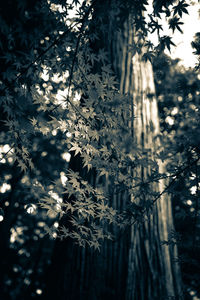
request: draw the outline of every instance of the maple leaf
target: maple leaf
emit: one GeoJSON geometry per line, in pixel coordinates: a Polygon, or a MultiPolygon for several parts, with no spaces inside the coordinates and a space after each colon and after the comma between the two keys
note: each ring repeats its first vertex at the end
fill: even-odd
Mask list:
{"type": "Polygon", "coordinates": [[[174,12],[174,16],[176,14],[178,14],[181,18],[183,13],[184,13],[188,14],[188,10],[185,8],[189,6],[190,5],[186,4],[184,0],[180,1],[179,2],[176,6],[173,7],[174,12]]]}
{"type": "Polygon", "coordinates": [[[106,169],[102,169],[100,172],[99,176],[104,176],[102,175],[108,176],[109,174],[109,173],[106,169]]]}
{"type": "Polygon", "coordinates": [[[22,161],[18,159],[17,161],[19,166],[23,172],[26,172],[27,171],[27,167],[25,163],[22,161]]]}
{"type": "Polygon", "coordinates": [[[150,14],[149,15],[149,16],[151,20],[152,21],[148,23],[149,26],[151,30],[151,33],[155,32],[157,29],[158,35],[161,29],[162,31],[163,29],[162,25],[160,25],[157,21],[156,22],[150,14]]]}
{"type": "Polygon", "coordinates": [[[43,135],[47,135],[49,132],[49,128],[47,127],[42,126],[44,127],[40,127],[40,131],[43,135]]]}
{"type": "Polygon", "coordinates": [[[171,18],[169,21],[169,28],[172,29],[173,33],[175,30],[176,29],[178,29],[182,34],[183,32],[179,25],[183,25],[185,23],[181,22],[180,23],[180,18],[179,18],[175,16],[176,17],[171,18]]]}
{"type": "Polygon", "coordinates": [[[152,62],[155,56],[155,53],[153,51],[149,51],[145,53],[144,53],[142,57],[143,60],[147,62],[149,60],[151,62],[152,62]]]}
{"type": "Polygon", "coordinates": [[[35,126],[37,123],[37,121],[33,116],[32,120],[30,117],[30,120],[33,126],[35,126]]]}
{"type": "Polygon", "coordinates": [[[164,36],[160,38],[160,45],[161,51],[165,49],[166,46],[169,51],[170,51],[171,47],[171,45],[175,46],[176,45],[172,42],[172,38],[168,36],[164,36]]]}
{"type": "Polygon", "coordinates": [[[71,178],[69,181],[69,183],[71,183],[73,187],[77,189],[78,188],[79,190],[80,186],[80,182],[78,182],[76,178],[71,178]]]}
{"type": "Polygon", "coordinates": [[[72,143],[73,146],[71,147],[69,151],[73,151],[76,153],[74,154],[76,157],[77,154],[82,152],[82,150],[78,144],[76,143],[72,143]]]}
{"type": "Polygon", "coordinates": [[[65,206],[67,211],[69,210],[73,213],[75,209],[74,208],[71,203],[68,202],[63,205],[65,206]]]}
{"type": "Polygon", "coordinates": [[[98,61],[102,61],[100,62],[105,63],[108,59],[107,60],[107,55],[105,51],[102,49],[100,49],[97,57],[98,61]]]}

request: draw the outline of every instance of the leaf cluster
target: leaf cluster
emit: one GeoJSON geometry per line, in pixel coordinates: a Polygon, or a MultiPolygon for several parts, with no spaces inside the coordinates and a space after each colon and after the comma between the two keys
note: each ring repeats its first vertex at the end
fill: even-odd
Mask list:
{"type": "MultiPolygon", "coordinates": [[[[92,16],[93,8],[98,9],[96,1],[92,1],[90,5],[85,2],[80,5],[76,18],[69,18],[70,5],[64,5],[62,1],[38,3],[35,8],[29,7],[27,1],[22,1],[23,5],[17,4],[18,17],[14,17],[12,26],[13,30],[7,35],[2,32],[9,32],[10,24],[6,17],[2,22],[3,29],[1,34],[4,41],[1,58],[3,69],[1,80],[2,101],[4,129],[8,143],[13,149],[11,166],[16,161],[21,170],[28,173],[30,178],[38,177],[38,159],[40,155],[45,166],[51,164],[54,158],[58,155],[59,167],[55,165],[51,168],[49,177],[56,181],[51,190],[57,190],[57,193],[63,195],[59,178],[61,170],[68,179],[66,186],[67,201],[58,204],[56,199],[49,196],[43,197],[44,191],[49,192],[49,186],[48,179],[39,180],[44,184],[44,190],[33,191],[36,199],[42,199],[43,205],[51,215],[55,209],[55,215],[70,214],[74,235],[69,234],[81,244],[86,240],[91,241],[97,226],[103,228],[104,221],[115,222],[113,208],[106,203],[112,193],[118,193],[127,192],[127,199],[131,200],[134,194],[136,208],[131,203],[123,209],[132,212],[133,218],[137,209],[144,205],[151,206],[152,198],[158,196],[146,185],[141,183],[141,179],[133,175],[134,170],[151,166],[154,179],[159,177],[157,171],[157,163],[152,159],[150,149],[146,149],[145,154],[140,147],[132,143],[132,133],[128,130],[128,126],[133,120],[134,116],[130,115],[131,98],[120,93],[118,80],[113,71],[109,54],[102,47],[94,48],[94,44],[101,41],[101,34],[105,35],[109,22],[99,9],[98,16],[92,16]],[[79,157],[81,161],[81,167],[89,173],[94,171],[100,182],[104,183],[108,180],[113,183],[114,188],[106,193],[100,193],[91,185],[87,176],[74,172],[69,163],[65,162],[62,170],[63,157],[65,153],[70,153],[73,158],[79,157]],[[146,204],[139,202],[148,189],[149,195],[146,204]],[[34,32],[30,34],[30,26],[37,24],[34,32]],[[48,155],[43,157],[47,145],[52,152],[47,151],[48,155]],[[41,25],[37,21],[39,16],[43,20],[41,25]],[[62,5],[62,10],[57,9],[57,4],[62,5]],[[97,23],[100,30],[95,30],[97,23]],[[25,24],[21,21],[25,17],[25,24]],[[83,234],[83,229],[88,232],[83,234]],[[56,73],[57,79],[53,78],[56,73]],[[138,190],[133,188],[133,184],[138,190]]],[[[140,52],[141,48],[145,46],[147,50],[142,57],[146,60],[152,60],[158,52],[162,52],[166,47],[169,51],[174,44],[170,36],[161,36],[162,27],[158,22],[161,14],[165,14],[169,20],[169,26],[173,31],[182,29],[180,19],[183,13],[187,13],[185,1],[179,1],[176,6],[173,1],[154,1],[154,10],[149,22],[143,17],[143,13],[146,9],[147,1],[116,1],[116,5],[112,7],[112,20],[121,19],[121,12],[130,7],[132,22],[138,30],[137,34],[138,42],[131,46],[135,52],[140,52]],[[141,37],[155,31],[159,35],[159,45],[155,48],[141,37]],[[173,15],[168,11],[171,7],[173,15]]],[[[117,26],[118,30],[122,30],[122,24],[113,21],[117,26]]],[[[80,4],[75,1],[71,6],[80,4]]],[[[46,174],[44,170],[40,170],[41,174],[46,174]]],[[[110,9],[108,4],[104,8],[110,9]]],[[[144,211],[149,208],[144,206],[144,211]]]]}

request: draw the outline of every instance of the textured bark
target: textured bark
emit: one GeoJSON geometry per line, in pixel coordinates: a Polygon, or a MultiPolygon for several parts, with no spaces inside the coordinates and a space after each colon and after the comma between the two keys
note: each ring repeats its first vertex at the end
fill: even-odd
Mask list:
{"type": "MultiPolygon", "coordinates": [[[[148,216],[148,221],[146,221],[138,228],[136,225],[131,227],[131,239],[129,252],[127,285],[126,294],[126,299],[158,299],[177,296],[181,294],[180,274],[178,265],[172,261],[177,255],[177,250],[175,246],[161,245],[161,242],[169,239],[169,233],[174,229],[173,226],[171,203],[169,196],[165,194],[160,197],[154,206],[154,213],[148,216]]],[[[139,54],[132,55],[128,50],[128,45],[132,45],[134,41],[134,32],[130,22],[126,22],[124,33],[118,40],[118,48],[121,40],[121,45],[122,61],[118,63],[121,64],[121,82],[120,80],[121,93],[129,94],[133,102],[131,106],[134,121],[130,126],[133,131],[133,138],[136,144],[141,146],[142,150],[151,149],[152,158],[159,148],[159,141],[158,137],[159,131],[159,120],[157,103],[155,97],[155,91],[152,67],[150,62],[144,62],[139,54]]],[[[141,178],[144,182],[150,172],[149,168],[143,167],[137,170],[137,176],[141,176],[141,178]]],[[[161,192],[165,189],[166,182],[160,179],[159,183],[152,184],[151,188],[156,191],[161,192]]],[[[158,161],[160,174],[164,172],[164,166],[162,162],[158,161]]],[[[146,197],[144,194],[144,202],[146,197]]]]}
{"type": "MultiPolygon", "coordinates": [[[[69,241],[57,241],[55,247],[52,263],[52,269],[56,275],[49,286],[47,299],[68,300],[93,300],[97,299],[140,300],[166,299],[170,296],[176,296],[178,300],[181,292],[180,275],[178,265],[172,261],[177,255],[176,247],[161,245],[161,241],[168,240],[169,233],[173,228],[173,223],[170,198],[164,195],[154,205],[153,213],[149,214],[148,219],[139,226],[133,224],[121,238],[114,242],[104,242],[100,254],[89,249],[82,249],[74,245],[69,241]]],[[[159,133],[159,125],[158,110],[155,95],[152,66],[149,62],[142,61],[140,55],[134,55],[128,50],[134,39],[134,33],[131,22],[127,21],[120,33],[118,33],[112,41],[112,47],[113,67],[119,76],[121,92],[130,96],[130,114],[135,118],[128,125],[132,133],[135,144],[143,150],[150,147],[152,158],[159,145],[157,136],[159,133]]],[[[124,208],[129,200],[125,192],[113,196],[110,204],[115,208],[124,208]]],[[[139,167],[135,172],[144,180],[150,172],[150,168],[139,167]]],[[[154,190],[160,192],[164,189],[165,185],[164,181],[150,185],[154,190]]],[[[159,160],[159,168],[162,173],[165,168],[159,160]]],[[[144,194],[143,201],[149,200],[144,194]]],[[[111,25],[108,35],[113,29],[111,25]]],[[[117,232],[116,228],[112,229],[117,232]]]]}

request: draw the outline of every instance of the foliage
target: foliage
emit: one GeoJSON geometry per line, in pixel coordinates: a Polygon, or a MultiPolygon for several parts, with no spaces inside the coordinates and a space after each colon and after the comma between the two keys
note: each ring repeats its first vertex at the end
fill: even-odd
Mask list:
{"type": "MultiPolygon", "coordinates": [[[[89,31],[92,8],[96,5],[95,1],[90,5],[84,2],[80,7],[76,17],[69,20],[68,13],[75,3],[71,5],[61,3],[62,10],[52,2],[39,2],[34,9],[25,2],[16,3],[16,8],[19,12],[18,17],[14,16],[11,25],[18,24],[9,36],[3,33],[10,30],[9,21],[4,20],[2,32],[4,42],[2,46],[4,67],[2,82],[2,105],[6,120],[4,122],[7,129],[8,143],[13,150],[10,154],[12,161],[16,161],[22,172],[36,172],[32,161],[33,151],[31,141],[35,135],[45,138],[51,139],[54,132],[64,141],[66,133],[71,136],[63,146],[68,151],[73,151],[75,155],[79,155],[88,171],[92,168],[96,170],[99,176],[112,176],[115,180],[115,185],[120,186],[118,179],[127,182],[127,189],[130,184],[130,179],[125,179],[123,173],[125,167],[142,164],[144,158],[140,159],[137,150],[132,153],[128,151],[126,141],[130,140],[124,121],[124,115],[128,123],[128,101],[119,93],[117,82],[105,53],[100,49],[98,53],[94,52],[88,43],[99,38],[89,31]],[[29,29],[37,20],[34,15],[43,19],[43,31],[36,27],[31,35],[29,29]],[[55,84],[54,73],[61,79],[64,73],[68,76],[63,83],[55,84]],[[94,74],[94,67],[97,62],[102,69],[94,74]],[[125,143],[115,138],[123,135],[125,143]],[[25,17],[26,30],[21,25],[25,17]],[[8,64],[16,71],[9,71],[8,64]],[[56,96],[60,91],[60,99],[56,96]],[[5,52],[7,44],[9,51],[5,52]],[[106,168],[109,162],[110,168],[106,168]],[[40,35],[35,36],[40,31],[40,35]],[[131,155],[135,159],[130,159],[131,155]],[[24,50],[20,49],[25,46],[24,50]]],[[[172,5],[173,19],[169,19],[169,26],[173,31],[181,25],[177,16],[187,12],[187,4],[182,0],[175,6],[172,2],[168,1],[161,3],[154,1],[154,13],[149,24],[145,19],[139,18],[148,2],[144,1],[138,7],[138,2],[128,2],[131,10],[140,10],[140,14],[133,13],[133,19],[137,26],[146,35],[149,30],[154,31],[161,12],[167,14],[168,19],[170,14],[163,11],[163,7],[167,10],[172,5]]],[[[69,197],[75,194],[77,211],[82,208],[80,204],[85,199],[91,187],[86,184],[80,186],[73,177],[75,173],[69,173],[64,176],[71,176],[66,188],[69,192],[69,197]],[[83,197],[82,201],[77,199],[77,192],[83,197]]],[[[160,44],[155,51],[170,47],[174,44],[169,36],[160,36],[160,44]]],[[[55,201],[45,195],[42,201],[44,206],[51,211],[55,201]]],[[[114,14],[118,15],[119,5],[127,9],[127,4],[116,0],[116,7],[112,9],[114,14]]],[[[53,189],[61,191],[57,179],[53,189]]],[[[49,193],[48,188],[43,187],[42,193],[49,193]]],[[[94,215],[96,202],[90,211],[94,215]]],[[[98,203],[99,197],[96,193],[95,198],[98,203]]],[[[69,211],[63,202],[64,210],[69,211]]],[[[101,32],[105,30],[102,22],[101,32]]],[[[145,58],[149,58],[148,51],[145,58]]],[[[97,211],[94,216],[98,218],[97,211]]],[[[106,194],[103,199],[106,201],[106,194]]],[[[159,30],[163,28],[159,25],[159,30]]]]}
{"type": "MultiPolygon", "coordinates": [[[[1,207],[3,216],[9,231],[17,231],[28,223],[29,215],[22,216],[24,209],[31,211],[36,205],[38,214],[33,214],[33,223],[29,230],[35,231],[42,221],[45,229],[54,239],[57,235],[61,238],[69,237],[82,246],[89,246],[99,250],[102,239],[112,239],[111,224],[117,224],[123,228],[133,222],[141,221],[145,213],[149,211],[160,196],[149,189],[152,182],[168,176],[157,172],[157,163],[142,152],[139,146],[132,143],[131,133],[127,129],[127,124],[133,120],[129,113],[130,99],[125,95],[120,94],[118,79],[111,66],[109,54],[101,49],[95,49],[93,44],[98,44],[102,32],[107,31],[108,20],[104,17],[105,11],[110,9],[109,4],[104,0],[101,13],[95,18],[93,14],[94,8],[98,1],[73,1],[69,4],[62,0],[42,1],[7,1],[2,6],[0,21],[1,26],[0,61],[2,71],[0,77],[1,103],[1,128],[0,141],[2,154],[1,159],[2,185],[6,183],[11,186],[1,197],[1,207]],[[133,196],[140,198],[142,193],[148,193],[151,201],[133,205],[130,201],[125,210],[116,211],[110,205],[109,197],[125,191],[129,198],[133,196]],[[134,178],[136,186],[131,185],[133,181],[132,170],[147,164],[152,168],[153,174],[147,183],[141,182],[141,178],[134,178]],[[69,227],[53,226],[64,214],[69,220],[69,227]],[[74,171],[72,165],[76,159],[81,166],[82,172],[74,171]],[[108,179],[113,183],[109,192],[102,189],[108,179]],[[99,36],[91,29],[98,24],[99,36]],[[90,181],[91,173],[98,179],[95,183],[90,181]],[[72,10],[78,9],[75,17],[69,17],[72,10]]],[[[116,29],[121,30],[121,13],[126,19],[127,13],[132,12],[132,20],[137,30],[138,45],[130,45],[134,52],[144,52],[143,59],[151,61],[166,48],[170,50],[174,43],[171,36],[162,35],[162,26],[159,22],[164,13],[170,29],[181,31],[181,18],[187,11],[188,4],[184,1],[153,1],[154,11],[148,18],[143,17],[148,1],[122,1],[116,0],[112,6],[112,19],[116,21],[116,29]],[[159,43],[156,47],[147,39],[148,33],[157,32],[159,39],[159,43]]],[[[179,94],[176,86],[171,77],[165,74],[167,83],[164,103],[160,105],[163,117],[165,108],[177,95],[185,99],[180,104],[177,125],[184,121],[183,127],[170,128],[166,121],[162,124],[170,133],[170,141],[163,140],[164,150],[159,155],[164,160],[169,160],[169,177],[181,180],[186,172],[182,165],[187,167],[187,176],[194,171],[194,161],[199,159],[199,128],[198,118],[193,116],[197,113],[197,95],[192,94],[192,102],[189,95],[191,84],[179,94]],[[167,92],[171,85],[171,93],[167,92]],[[176,159],[171,159],[172,154],[176,159]],[[187,130],[186,141],[184,139],[187,130]]],[[[22,244],[16,239],[13,248],[24,250],[26,242],[31,249],[32,238],[24,232],[25,239],[22,244]]],[[[179,73],[179,84],[185,85],[183,73],[179,73]]],[[[198,53],[198,39],[192,44],[198,53]]],[[[162,98],[158,81],[158,97],[162,98]]],[[[188,178],[187,183],[190,188],[191,182],[188,178]]],[[[10,232],[6,236],[10,242],[10,232]]],[[[186,76],[188,82],[189,72],[186,76]]]]}
{"type": "Polygon", "coordinates": [[[186,69],[180,65],[179,60],[173,60],[164,54],[154,60],[154,70],[157,95],[160,113],[164,147],[168,155],[168,170],[170,173],[185,169],[176,179],[170,190],[174,212],[175,227],[180,236],[178,241],[179,255],[178,260],[181,264],[184,284],[186,285],[186,289],[195,291],[199,297],[199,271],[197,267],[199,264],[199,242],[200,238],[199,233],[199,162],[199,138],[200,134],[199,127],[199,104],[200,82],[198,73],[191,69],[186,69]]]}
{"type": "MultiPolygon", "coordinates": [[[[196,50],[193,52],[196,56],[197,54],[198,61],[200,60],[199,56],[200,58],[200,34],[198,31],[195,35],[195,38],[194,41],[191,43],[192,47],[196,50]]],[[[197,65],[196,66],[197,71],[200,67],[200,62],[199,61],[197,65]]]]}

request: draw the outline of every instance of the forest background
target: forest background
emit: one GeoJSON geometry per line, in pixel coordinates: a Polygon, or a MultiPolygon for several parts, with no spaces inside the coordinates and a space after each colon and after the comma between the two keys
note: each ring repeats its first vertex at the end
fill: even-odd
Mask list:
{"type": "MultiPolygon", "coordinates": [[[[180,65],[178,59],[173,60],[163,51],[175,46],[177,40],[162,34],[161,15],[167,18],[170,32],[181,31],[182,18],[191,2],[183,1],[153,1],[154,12],[146,20],[143,16],[148,1],[103,1],[99,10],[98,1],[46,1],[24,1],[8,1],[1,5],[0,23],[1,27],[0,53],[1,123],[0,143],[1,155],[0,211],[1,257],[0,294],[2,300],[33,299],[46,299],[48,290],[52,291],[52,282],[57,285],[49,275],[53,264],[60,259],[54,252],[57,242],[68,239],[82,249],[90,248],[95,253],[100,253],[105,240],[115,241],[126,235],[132,225],[141,226],[154,211],[155,204],[166,192],[171,197],[175,229],[169,232],[167,240],[160,240],[160,247],[178,247],[178,255],[172,259],[175,264],[179,264],[181,268],[182,285],[180,299],[200,299],[200,267],[199,174],[200,145],[199,106],[200,80],[199,76],[200,34],[197,32],[192,44],[197,60],[196,67],[187,69],[180,65]],[[147,93],[150,100],[156,96],[158,103],[160,123],[159,145],[155,159],[149,156],[149,150],[129,142],[131,134],[124,126],[134,121],[127,115],[130,107],[128,94],[121,95],[119,91],[117,77],[110,62],[110,56],[98,35],[108,30],[104,12],[108,10],[108,2],[111,6],[110,19],[115,21],[119,31],[127,16],[127,11],[132,12],[134,25],[137,33],[137,41],[128,45],[131,55],[139,55],[144,63],[152,62],[156,94],[147,93]],[[148,200],[144,202],[132,201],[125,207],[116,208],[110,198],[113,192],[108,185],[108,181],[116,187],[117,192],[130,191],[129,197],[140,195],[148,195],[148,200]],[[163,191],[151,191],[150,184],[164,179],[168,180],[163,191]],[[143,171],[150,168],[154,171],[147,176],[136,178],[129,169],[133,170],[139,169],[143,171]],[[155,46],[148,39],[148,32],[157,32],[159,43],[155,46]],[[165,172],[160,172],[157,167],[157,158],[166,164],[165,172]],[[70,11],[77,6],[77,15],[69,18],[70,11]],[[136,189],[133,189],[133,180],[134,176],[136,189]],[[95,103],[100,96],[101,102],[95,103]]],[[[76,299],[67,291],[59,299],[76,299]]],[[[112,34],[107,39],[112,42],[112,34]]]]}

